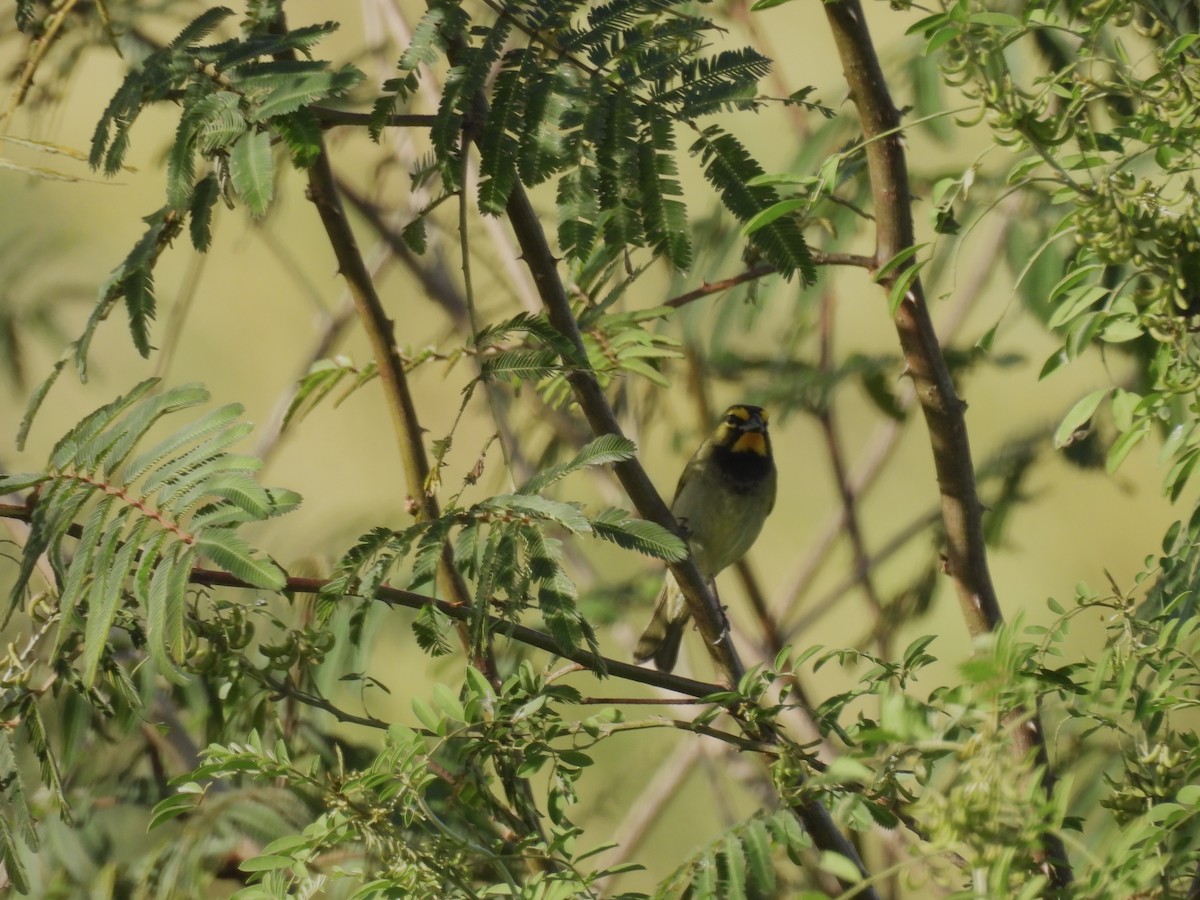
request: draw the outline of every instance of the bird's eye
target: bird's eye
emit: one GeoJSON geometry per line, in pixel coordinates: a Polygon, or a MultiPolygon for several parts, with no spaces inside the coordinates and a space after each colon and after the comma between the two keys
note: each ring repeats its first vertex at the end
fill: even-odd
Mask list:
{"type": "Polygon", "coordinates": [[[726,416],[725,422],[729,425],[734,426],[741,424],[742,420],[738,417],[732,414],[726,416]]]}

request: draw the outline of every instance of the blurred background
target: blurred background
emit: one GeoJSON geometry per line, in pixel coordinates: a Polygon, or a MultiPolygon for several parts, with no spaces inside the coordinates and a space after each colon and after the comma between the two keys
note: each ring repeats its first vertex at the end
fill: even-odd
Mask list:
{"type": "MultiPolygon", "coordinates": [[[[108,180],[77,159],[8,141],[0,146],[0,252],[0,432],[0,467],[9,472],[38,468],[59,435],[87,412],[153,374],[172,384],[203,381],[216,403],[241,402],[257,429],[242,449],[266,459],[262,481],[302,493],[301,509],[254,532],[250,537],[295,574],[322,574],[369,527],[406,525],[404,476],[378,385],[371,382],[338,404],[325,402],[279,433],[297,381],[317,359],[340,355],[361,368],[370,359],[301,176],[281,165],[275,205],[261,221],[218,206],[212,250],[201,257],[181,238],[155,269],[159,306],[150,359],[138,357],[118,307],[96,335],[87,384],[66,371],[40,412],[23,453],[12,441],[32,391],[87,320],[100,285],[141,234],[140,219],[163,204],[165,150],[177,120],[164,109],[141,117],[124,172],[108,180]]],[[[718,582],[748,664],[773,656],[745,590],[754,583],[788,643],[897,653],[919,635],[937,634],[918,693],[952,681],[971,644],[952,589],[936,576],[938,495],[924,423],[905,410],[907,388],[884,292],[861,269],[825,266],[811,289],[770,277],[692,301],[652,327],[678,343],[679,355],[661,364],[669,389],[632,374],[612,387],[624,424],[661,491],[669,497],[683,464],[725,403],[743,400],[767,405],[780,473],[779,501],[743,572],[728,571],[718,582]],[[843,526],[835,457],[861,491],[854,510],[871,566],[868,588],[855,578],[855,552],[843,526]]],[[[1063,452],[1052,448],[1053,430],[1078,397],[1129,378],[1126,359],[1094,352],[1043,380],[1038,374],[1061,342],[1046,330],[1042,298],[1056,279],[1056,251],[1033,255],[1054,218],[1036,197],[1002,198],[998,183],[1012,163],[985,132],[943,116],[907,132],[920,238],[935,248],[925,278],[932,311],[956,367],[993,532],[991,568],[1006,617],[1048,622],[1047,598],[1071,599],[1078,582],[1130,589],[1170,523],[1190,511],[1191,499],[1164,500],[1156,440],[1142,442],[1114,477],[1103,472],[1104,422],[1063,452]],[[972,170],[975,182],[953,208],[962,228],[955,235],[935,232],[934,184],[972,170]]],[[[450,355],[470,338],[463,319],[445,304],[462,283],[455,209],[435,213],[427,255],[404,263],[392,255],[370,216],[399,229],[427,199],[409,179],[429,145],[419,130],[391,129],[376,146],[357,128],[327,134],[337,174],[359,200],[354,224],[405,352],[450,355]],[[429,289],[429,276],[450,285],[439,304],[429,289]]],[[[601,770],[583,781],[579,819],[624,836],[647,874],[626,876],[621,887],[644,888],[672,862],[759,804],[735,763],[687,755],[686,736],[662,733],[658,758],[625,758],[620,737],[600,746],[601,770]]],[[[854,113],[819,9],[797,2],[751,15],[744,3],[720,3],[720,46],[753,45],[777,62],[763,92],[782,97],[807,86],[833,118],[794,107],[769,107],[757,116],[727,117],[769,173],[811,174],[827,154],[855,140],[854,113]]],[[[103,46],[85,49],[60,91],[35,83],[27,103],[6,122],[7,135],[87,152],[94,124],[140,47],[172,38],[198,7],[173,3],[122,45],[125,61],[103,46]]],[[[568,561],[608,656],[628,658],[658,586],[660,566],[591,542],[570,546],[568,561]]],[[[625,310],[647,309],[745,270],[736,224],[720,217],[694,162],[680,150],[683,181],[695,225],[697,260],[688,274],[653,265],[619,300],[625,310]]],[[[391,689],[366,700],[371,715],[413,724],[410,699],[462,674],[459,655],[432,662],[414,645],[407,612],[379,609],[369,619],[368,671],[391,689]]],[[[336,7],[343,27],[316,55],[361,67],[368,79],[347,105],[365,111],[421,12],[419,3],[365,0],[336,7]]],[[[480,317],[486,323],[538,305],[506,222],[475,217],[467,235],[480,317]]],[[[899,103],[914,118],[963,106],[960,99],[939,91],[935,72],[905,31],[919,16],[873,2],[868,13],[899,103]]],[[[527,385],[498,391],[513,449],[532,465],[565,457],[582,420],[569,405],[552,414],[527,385]]],[[[474,362],[433,358],[414,369],[411,382],[429,442],[450,435],[474,362]]],[[[850,171],[843,193],[847,201],[805,231],[813,247],[832,252],[871,254],[871,230],[855,209],[868,204],[863,174],[850,171]]],[[[458,427],[442,474],[445,492],[455,493],[497,428],[482,392],[475,392],[458,427]]],[[[559,490],[563,498],[629,506],[608,472],[575,477],[559,490]]],[[[853,684],[861,671],[829,665],[803,679],[816,702],[853,684]]],[[[469,502],[511,487],[497,446],[491,446],[481,481],[463,495],[469,502]]],[[[0,67],[11,76],[26,50],[6,20],[0,32],[0,67]]],[[[1080,620],[1067,653],[1087,656],[1098,648],[1101,623],[1080,620]]],[[[292,0],[285,6],[292,26],[329,17],[330,4],[292,0]]],[[[682,673],[709,680],[711,669],[694,634],[686,640],[682,673]]],[[[549,229],[554,225],[553,187],[533,193],[549,229]]],[[[570,676],[601,696],[628,689],[570,676]]],[[[431,94],[419,94],[411,112],[432,112],[431,94]]],[[[0,560],[0,587],[12,565],[0,560]]]]}

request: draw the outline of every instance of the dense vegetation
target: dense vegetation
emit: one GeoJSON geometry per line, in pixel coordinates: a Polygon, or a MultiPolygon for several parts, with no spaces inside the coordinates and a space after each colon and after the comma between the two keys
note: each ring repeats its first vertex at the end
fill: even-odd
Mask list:
{"type": "Polygon", "coordinates": [[[122,176],[153,122],[168,117],[158,208],[122,211],[145,222],[73,335],[47,296],[21,297],[23,267],[51,264],[0,254],[0,364],[28,407],[12,431],[21,448],[73,376],[86,381],[99,341],[123,313],[134,352],[152,358],[189,341],[186,319],[165,335],[158,312],[184,306],[155,279],[165,258],[213,252],[219,230],[252,220],[269,229],[282,195],[300,196],[349,293],[291,394],[282,428],[302,442],[304,418],[368,387],[393,431],[408,499],[313,571],[258,549],[302,500],[294,490],[261,485],[242,406],[212,405],[205,386],[139,377],[64,431],[36,471],[0,474],[0,516],[13,528],[0,568],[8,593],[0,713],[0,857],[5,885],[32,896],[445,897],[645,896],[690,897],[1200,897],[1200,755],[1193,709],[1200,675],[1194,599],[1200,515],[1175,524],[1136,580],[1049,599],[1050,625],[1028,625],[994,586],[987,561],[1048,455],[1114,474],[1140,443],[1159,445],[1169,498],[1186,497],[1199,457],[1200,201],[1191,177],[1200,136],[1200,21],[1188,2],[895,3],[870,15],[907,31],[903,65],[882,65],[859,0],[824,3],[535,0],[364,4],[372,24],[300,21],[302,3],[249,0],[244,9],[136,0],[20,0],[2,36],[9,101],[0,113],[4,169],[43,179],[122,176]],[[697,569],[630,432],[683,447],[713,419],[712,394],[734,390],[786,419],[807,416],[823,438],[839,509],[786,602],[773,605],[750,563],[739,564],[734,628],[697,569]],[[1013,361],[996,339],[1006,318],[1031,314],[1058,343],[1041,376],[1103,351],[1114,383],[1078,398],[1053,432],[1013,418],[999,453],[974,460],[967,429],[1002,414],[960,400],[964,382],[1013,361]],[[683,587],[714,674],[703,679],[633,667],[606,634],[646,614],[664,563],[683,587]],[[682,856],[646,862],[653,880],[625,874],[650,821],[703,758],[738,771],[735,802],[711,778],[714,813],[682,856]],[[851,103],[836,105],[772,67],[768,18],[788,12],[837,51],[851,103]],[[22,128],[81,90],[82,67],[116,53],[125,69],[82,154],[22,128]],[[861,519],[862,497],[910,430],[929,448],[938,482],[906,481],[906,521],[872,547],[861,519]],[[371,712],[390,676],[369,642],[383,607],[407,609],[405,645],[426,656],[431,680],[399,720],[371,712]],[[892,353],[840,353],[832,331],[846,297],[822,279],[831,269],[859,271],[879,302],[856,298],[855,318],[895,324],[892,353]],[[927,299],[960,290],[968,308],[990,302],[983,283],[1001,270],[1023,310],[987,309],[993,326],[966,338],[934,330],[927,299]],[[369,134],[379,171],[402,168],[412,177],[402,207],[392,208],[348,172],[334,135],[369,134]],[[873,467],[851,471],[838,420],[850,393],[869,398],[881,426],[873,467]],[[815,646],[797,624],[859,591],[870,619],[844,646],[815,646]],[[973,642],[894,639],[953,593],[973,642]],[[438,402],[413,375],[443,362],[462,402],[449,432],[428,434],[421,423],[438,402]],[[679,732],[678,748],[636,795],[617,789],[664,732],[679,732]],[[800,600],[837,540],[848,548],[844,582],[824,600],[800,600]],[[435,347],[407,346],[395,323],[436,315],[448,336],[435,347]],[[618,828],[581,814],[580,795],[607,791],[627,815],[618,828]],[[386,295],[363,240],[406,270],[403,296],[386,295]],[[361,365],[331,351],[350,327],[367,337],[372,359],[361,365]],[[954,683],[930,689],[918,682],[938,656],[953,656],[954,683]],[[641,555],[658,562],[617,585],[600,568],[641,555]],[[1103,619],[1104,635],[1081,649],[1066,638],[1079,618],[1103,619]],[[756,157],[766,128],[791,160],[777,172],[756,157]],[[960,250],[974,231],[992,228],[994,252],[974,261],[960,250]],[[340,27],[364,39],[347,62],[325,52],[340,27]],[[902,578],[881,567],[903,547],[915,563],[902,578]],[[520,258],[524,283],[480,263],[520,258]],[[917,139],[953,165],[906,158],[917,139]],[[465,422],[484,422],[487,438],[463,450],[465,422]],[[848,686],[829,694],[815,678],[836,668],[848,686]],[[49,332],[57,363],[31,373],[49,332]],[[382,53],[390,71],[375,85],[365,72],[382,53]]]}

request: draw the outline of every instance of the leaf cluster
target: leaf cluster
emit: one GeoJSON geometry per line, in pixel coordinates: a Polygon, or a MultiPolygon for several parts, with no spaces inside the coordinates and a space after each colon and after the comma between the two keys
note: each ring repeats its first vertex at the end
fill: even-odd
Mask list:
{"type": "MultiPolygon", "coordinates": [[[[561,648],[572,649],[584,642],[594,651],[598,650],[593,630],[579,612],[576,587],[562,565],[561,542],[550,534],[551,530],[596,537],[661,560],[678,561],[687,553],[680,538],[652,522],[631,518],[626,511],[611,507],[589,515],[580,504],[556,500],[543,496],[555,483],[581,470],[631,458],[636,449],[632,442],[608,434],[588,443],[570,461],[541,470],[514,493],[495,495],[468,507],[449,506],[437,521],[421,521],[401,531],[379,528],[367,534],[338,562],[322,594],[321,616],[330,616],[345,595],[371,599],[382,584],[411,556],[410,587],[416,588],[434,579],[439,559],[447,542],[453,542],[456,567],[474,583],[475,601],[470,633],[473,646],[484,647],[494,631],[503,632],[504,622],[516,622],[526,609],[536,608],[561,648]]],[[[447,619],[428,606],[413,625],[419,645],[434,656],[448,652],[447,619]]]]}
{"type": "MultiPolygon", "coordinates": [[[[745,222],[778,201],[772,186],[748,188],[744,184],[763,172],[734,135],[714,125],[701,131],[695,120],[719,111],[756,106],[755,85],[769,70],[769,61],[749,47],[705,55],[706,35],[715,25],[679,4],[662,0],[618,0],[589,9],[579,0],[545,3],[505,2],[494,23],[481,28],[458,3],[432,3],[398,64],[402,74],[388,82],[374,112],[376,134],[418,85],[418,66],[449,58],[451,63],[431,137],[447,190],[460,189],[463,135],[477,143],[482,161],[477,201],[482,214],[501,215],[517,182],[531,187],[558,177],[559,247],[571,259],[582,263],[601,245],[613,256],[644,247],[681,270],[691,267],[692,247],[676,159],[676,130],[684,126],[700,135],[691,152],[702,157],[705,174],[732,213],[745,222]]],[[[798,271],[806,283],[816,275],[802,235],[790,219],[766,224],[751,240],[787,277],[798,271]]]]}
{"type": "Polygon", "coordinates": [[[189,385],[153,394],[158,382],[152,378],[84,419],[55,445],[44,473],[0,477],[0,491],[37,488],[29,536],[12,590],[6,619],[20,606],[38,559],[46,553],[60,590],[61,617],[57,645],[83,630],[85,681],[93,681],[126,590],[144,612],[149,652],[168,677],[180,677],[176,664],[183,650],[185,627],[185,590],[192,566],[205,556],[249,584],[276,591],[284,585],[284,575],[277,565],[254,552],[237,533],[239,526],[285,513],[299,504],[299,496],[289,491],[263,489],[252,478],[261,464],[254,459],[229,451],[251,428],[236,421],[242,410],[237,404],[222,407],[133,454],[154,424],[164,416],[196,406],[209,398],[206,390],[189,385]],[[69,537],[75,540],[74,554],[67,554],[63,543],[69,537]],[[85,522],[77,535],[72,531],[77,518],[85,522]]]}
{"type": "MultiPolygon", "coordinates": [[[[1138,443],[1166,426],[1200,374],[1193,331],[1200,288],[1200,209],[1193,183],[1199,134],[1192,111],[1198,88],[1193,16],[1172,4],[1150,7],[1124,0],[1104,4],[1104,15],[1094,15],[1091,5],[1040,3],[1000,9],[971,0],[953,0],[909,29],[924,37],[926,53],[937,53],[945,79],[975,103],[997,142],[1018,152],[1018,159],[1004,177],[1008,189],[1020,189],[1061,210],[1037,236],[1035,260],[1044,254],[1061,265],[1041,303],[1049,327],[1061,331],[1064,343],[1043,365],[1044,378],[1097,344],[1121,351],[1135,360],[1140,374],[1136,392],[1107,394],[1119,436],[1108,449],[1107,467],[1114,472],[1138,443]],[[1121,34],[1132,25],[1146,49],[1134,53],[1121,34]]],[[[1167,494],[1175,498],[1188,482],[1200,453],[1193,416],[1169,442],[1167,455],[1174,463],[1163,485],[1167,494]]],[[[1086,398],[1092,408],[1079,419],[1081,406],[1072,411],[1076,427],[1100,406],[1086,398]]],[[[1022,278],[1036,263],[1027,258],[1022,263],[1022,278]]]]}

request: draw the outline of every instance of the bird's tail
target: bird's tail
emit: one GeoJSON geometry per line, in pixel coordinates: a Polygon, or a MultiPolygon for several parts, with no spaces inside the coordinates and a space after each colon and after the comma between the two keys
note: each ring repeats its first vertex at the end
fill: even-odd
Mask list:
{"type": "Polygon", "coordinates": [[[664,672],[671,672],[675,665],[689,615],[686,602],[672,574],[668,571],[657,599],[653,617],[637,643],[634,654],[635,662],[642,663],[652,659],[657,669],[664,672]]]}

